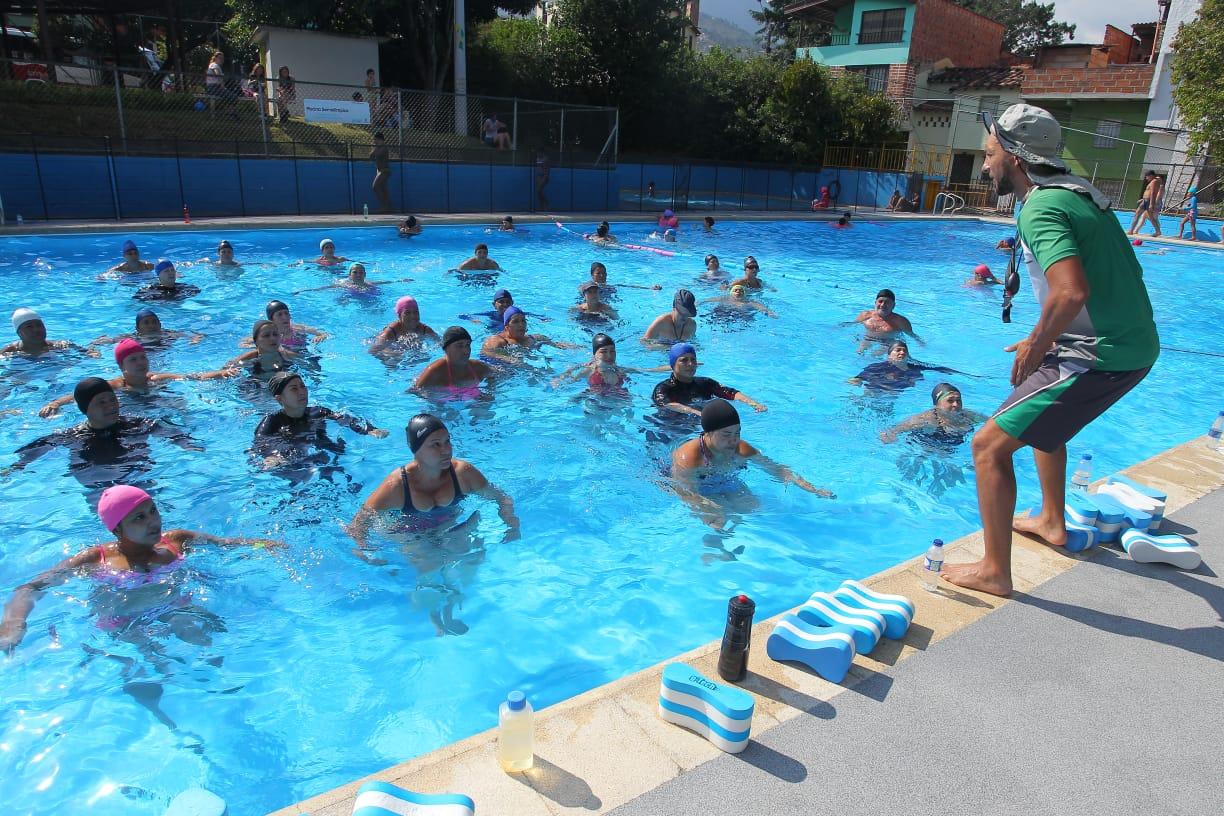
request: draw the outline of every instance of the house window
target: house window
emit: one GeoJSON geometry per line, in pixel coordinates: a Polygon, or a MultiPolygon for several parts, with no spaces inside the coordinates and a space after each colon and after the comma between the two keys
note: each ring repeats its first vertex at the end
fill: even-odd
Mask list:
{"type": "Polygon", "coordinates": [[[868,92],[884,92],[887,86],[889,70],[889,65],[879,65],[877,66],[865,66],[846,69],[862,77],[866,84],[868,92]]]}
{"type": "Polygon", "coordinates": [[[1121,122],[1112,120],[1100,120],[1097,124],[1096,131],[1093,142],[1093,146],[1099,148],[1113,148],[1117,146],[1117,141],[1120,135],[1121,127],[1121,122]]]}
{"type": "Polygon", "coordinates": [[[859,36],[859,44],[865,44],[903,42],[906,8],[877,11],[865,11],[862,15],[859,36]]]}

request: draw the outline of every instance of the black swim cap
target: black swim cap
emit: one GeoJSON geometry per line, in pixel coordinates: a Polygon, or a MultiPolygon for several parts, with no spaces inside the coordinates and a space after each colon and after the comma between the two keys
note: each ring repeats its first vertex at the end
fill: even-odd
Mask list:
{"type": "Polygon", "coordinates": [[[267,317],[270,321],[275,313],[282,310],[289,311],[289,308],[287,304],[278,300],[270,300],[267,305],[265,311],[267,317]]]}
{"type": "Polygon", "coordinates": [[[423,444],[428,436],[437,431],[446,429],[445,425],[437,416],[422,413],[411,418],[406,428],[408,443],[411,451],[415,454],[423,444]]]}
{"type": "Polygon", "coordinates": [[[961,394],[960,390],[950,383],[945,382],[941,382],[934,387],[931,393],[932,401],[933,405],[937,405],[940,400],[949,393],[961,394]]]}
{"type": "Polygon", "coordinates": [[[302,379],[297,373],[282,371],[273,375],[268,382],[268,386],[270,393],[274,396],[280,395],[287,387],[292,379],[302,379]]]}
{"type": "Polygon", "coordinates": [[[679,289],[675,294],[673,300],[673,308],[678,312],[685,316],[694,317],[697,312],[696,302],[693,293],[686,289],[679,289]]]}
{"type": "Polygon", "coordinates": [[[703,408],[701,414],[701,424],[703,431],[712,432],[740,424],[740,418],[735,408],[727,401],[719,397],[707,403],[703,408]]]}
{"type": "Polygon", "coordinates": [[[441,346],[444,350],[451,344],[458,341],[466,341],[470,343],[472,340],[471,336],[465,328],[458,326],[451,326],[444,331],[441,342],[441,346]]]}
{"type": "Polygon", "coordinates": [[[81,380],[74,389],[73,397],[81,413],[85,414],[89,405],[96,396],[103,393],[115,393],[112,387],[107,380],[95,377],[90,377],[81,380]]]}
{"type": "Polygon", "coordinates": [[[600,348],[607,347],[615,347],[615,342],[611,337],[604,333],[597,333],[592,339],[592,353],[597,352],[600,348]]]}

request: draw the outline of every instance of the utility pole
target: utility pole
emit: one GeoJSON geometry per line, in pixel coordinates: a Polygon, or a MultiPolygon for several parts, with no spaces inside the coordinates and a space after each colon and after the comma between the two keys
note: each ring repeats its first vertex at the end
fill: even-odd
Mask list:
{"type": "Polygon", "coordinates": [[[453,63],[454,67],[455,119],[455,132],[462,136],[468,135],[467,114],[466,47],[465,12],[465,0],[454,0],[454,52],[453,63]]]}

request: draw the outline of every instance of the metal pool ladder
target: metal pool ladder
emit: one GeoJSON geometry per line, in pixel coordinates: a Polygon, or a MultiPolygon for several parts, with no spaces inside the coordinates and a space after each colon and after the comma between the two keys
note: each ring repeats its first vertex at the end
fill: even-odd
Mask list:
{"type": "Polygon", "coordinates": [[[941,191],[935,198],[932,209],[942,215],[954,214],[963,209],[966,205],[964,198],[957,194],[945,191],[941,191]]]}

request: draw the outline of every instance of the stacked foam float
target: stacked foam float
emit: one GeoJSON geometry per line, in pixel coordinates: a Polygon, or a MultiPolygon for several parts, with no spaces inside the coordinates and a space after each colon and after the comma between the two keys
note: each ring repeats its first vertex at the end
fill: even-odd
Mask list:
{"type": "MultiPolygon", "coordinates": [[[[1093,494],[1070,494],[1067,503],[1067,526],[1070,534],[1073,525],[1094,524],[1099,542],[1117,543],[1133,560],[1143,563],[1165,563],[1183,569],[1195,569],[1201,562],[1201,556],[1186,539],[1178,535],[1155,535],[1163,521],[1167,498],[1166,494],[1122,476],[1114,474],[1093,494]]],[[[1069,535],[1068,551],[1079,551],[1071,548],[1069,535]]]]}
{"type": "Polygon", "coordinates": [[[755,702],[751,694],[741,689],[709,679],[692,667],[682,663],[674,663],[665,667],[661,682],[658,713],[662,719],[690,730],[704,737],[717,747],[727,753],[741,753],[748,745],[755,702]]]}
{"type": "Polygon", "coordinates": [[[363,784],[358,790],[352,816],[474,816],[475,806],[472,798],[459,794],[422,794],[407,790],[388,783],[374,781],[363,784]]]}
{"type": "Polygon", "coordinates": [[[783,616],[776,625],[766,644],[767,654],[776,661],[793,661],[806,665],[822,677],[836,683],[844,679],[856,653],[870,653],[882,637],[897,639],[903,637],[913,619],[914,605],[902,596],[875,592],[856,581],[847,581],[833,593],[816,593],[796,612],[783,616]]]}

